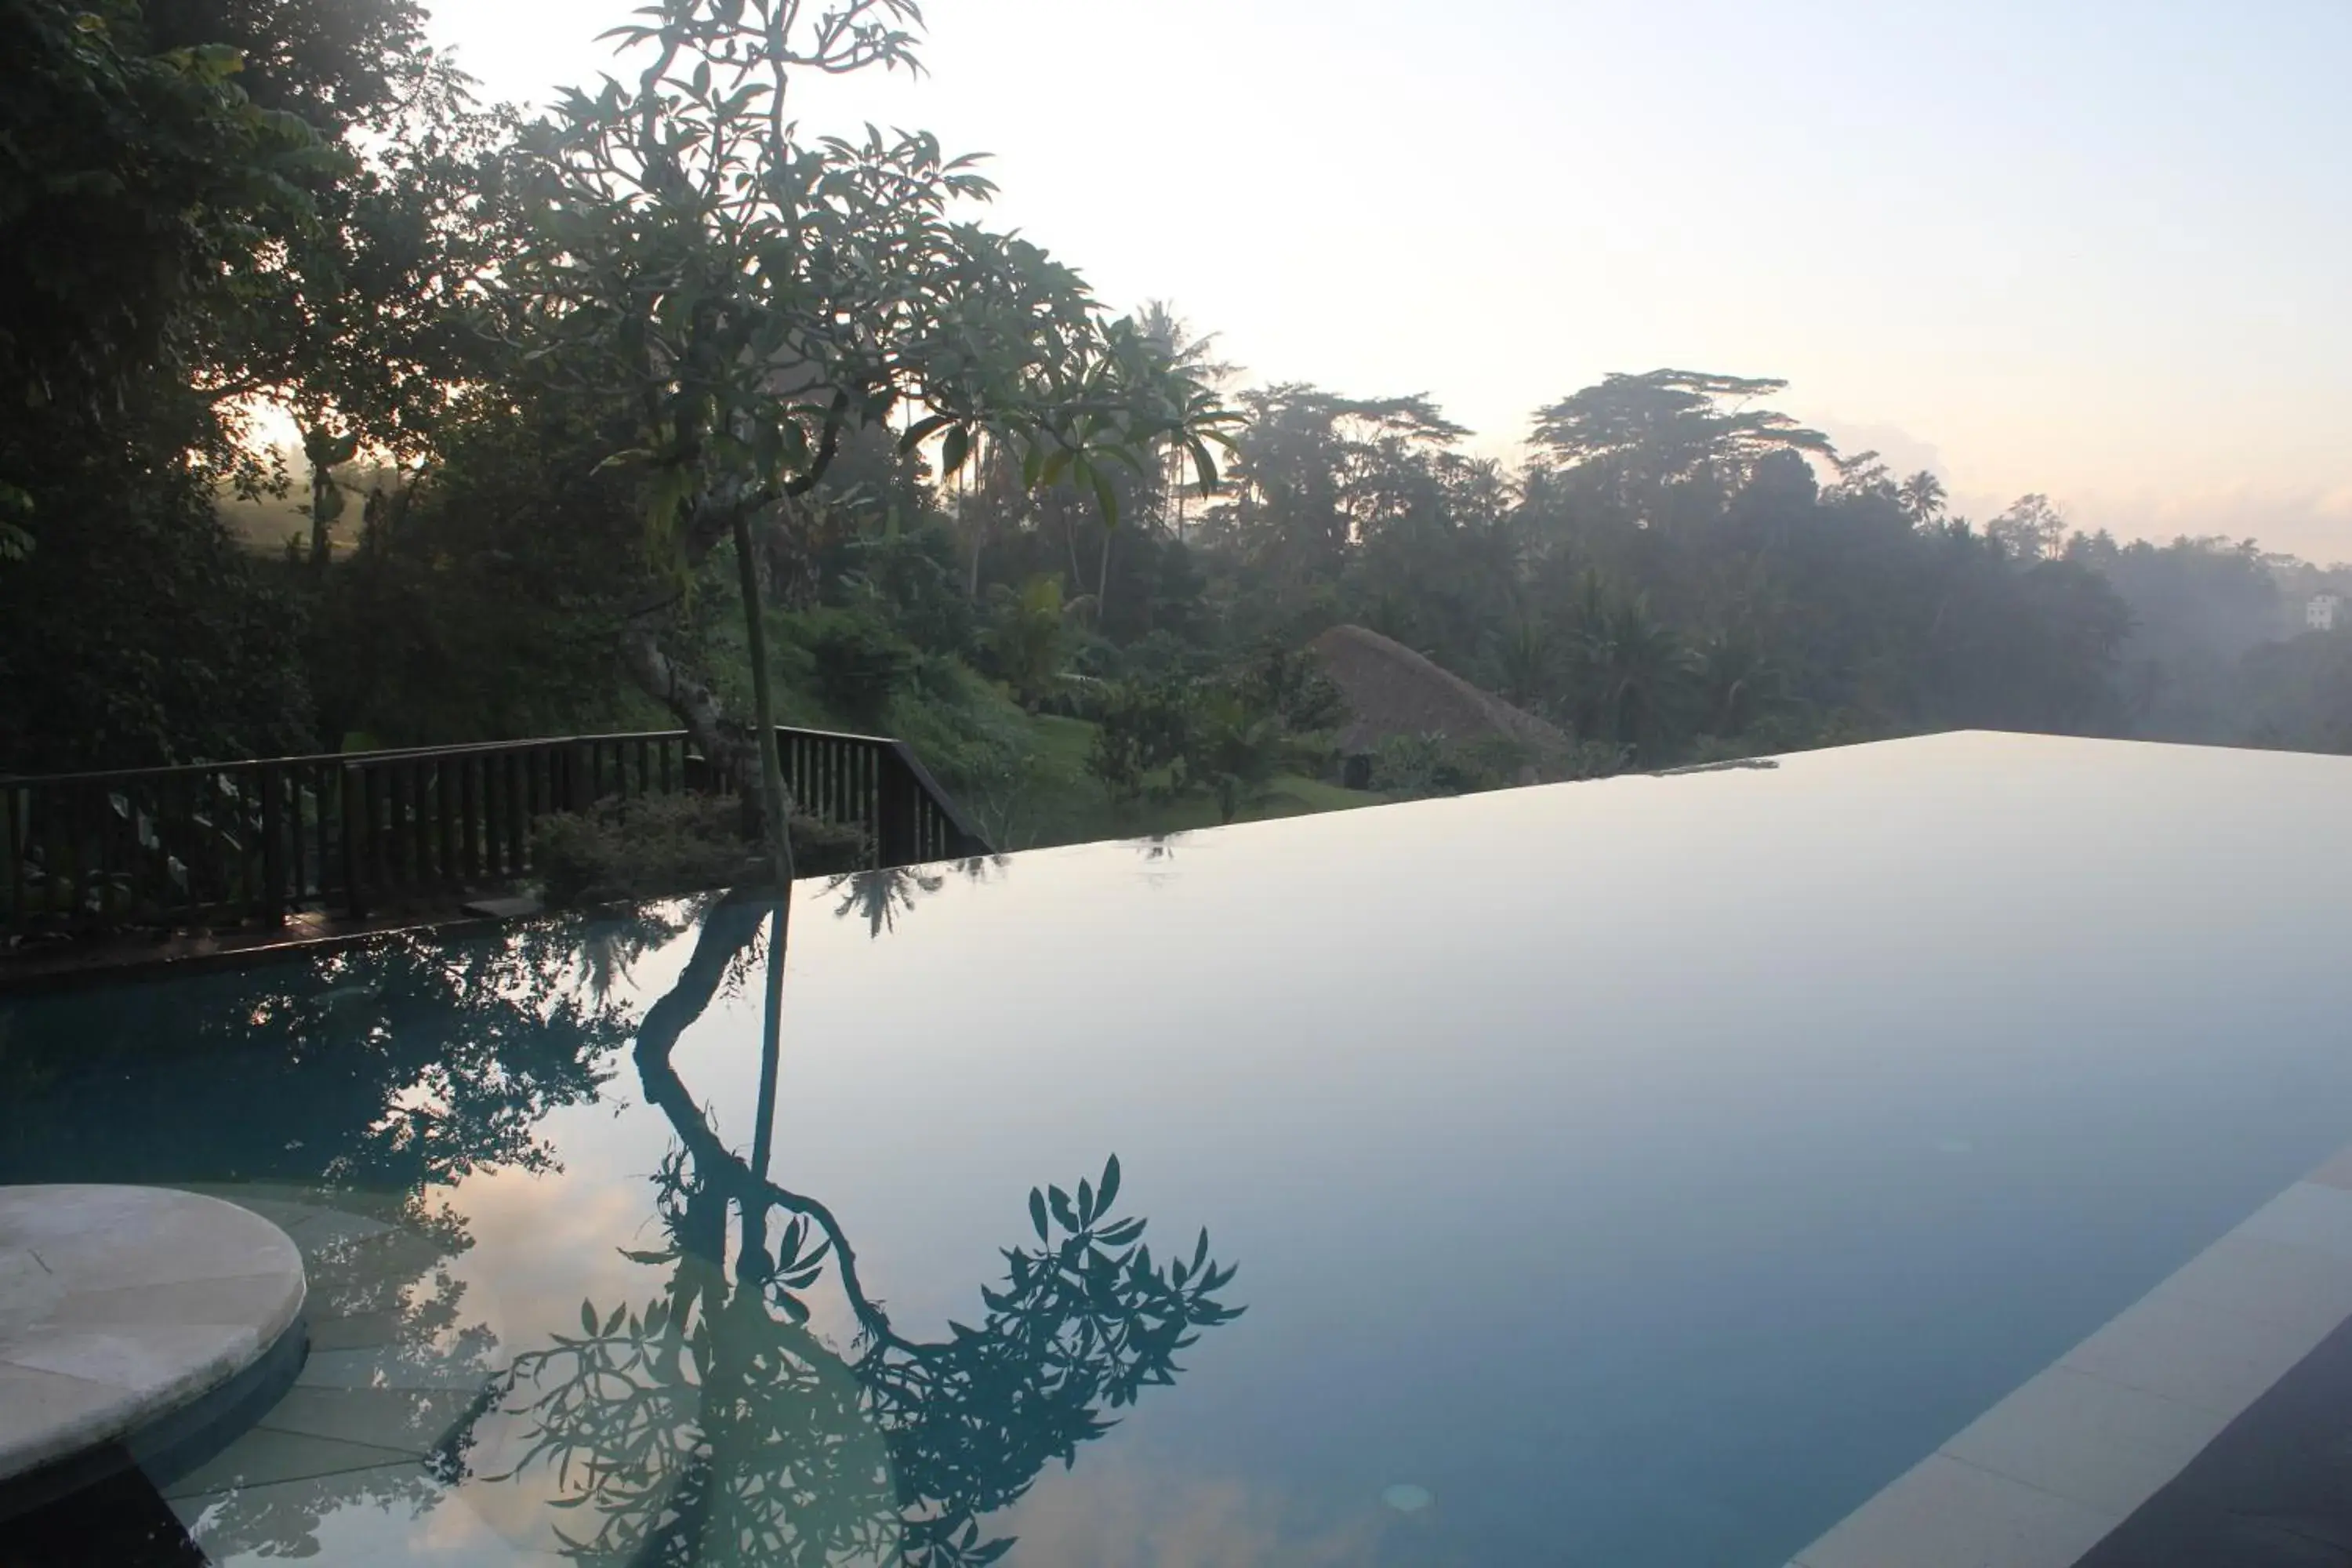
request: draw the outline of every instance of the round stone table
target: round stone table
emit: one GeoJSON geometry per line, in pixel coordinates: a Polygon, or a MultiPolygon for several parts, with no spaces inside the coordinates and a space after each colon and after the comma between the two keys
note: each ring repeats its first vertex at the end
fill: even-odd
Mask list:
{"type": "Polygon", "coordinates": [[[302,1264],[293,1242],[277,1226],[247,1210],[217,1199],[159,1187],[64,1184],[0,1187],[0,1489],[114,1445],[123,1445],[224,1390],[282,1343],[298,1322],[306,1290],[302,1264]]]}

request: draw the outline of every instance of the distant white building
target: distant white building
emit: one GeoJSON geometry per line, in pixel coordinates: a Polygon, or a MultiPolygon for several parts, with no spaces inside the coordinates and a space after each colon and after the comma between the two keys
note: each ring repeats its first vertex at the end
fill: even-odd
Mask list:
{"type": "Polygon", "coordinates": [[[2332,593],[2317,595],[2310,598],[2305,608],[2306,626],[2310,629],[2319,631],[2332,631],[2347,625],[2343,596],[2332,593]]]}

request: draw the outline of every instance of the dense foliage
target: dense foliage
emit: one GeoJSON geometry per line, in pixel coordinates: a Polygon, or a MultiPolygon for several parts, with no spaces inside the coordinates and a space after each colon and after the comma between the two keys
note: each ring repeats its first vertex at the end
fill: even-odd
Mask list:
{"type": "MultiPolygon", "coordinates": [[[[1009,845],[1187,810],[1229,818],[1340,772],[1344,711],[1270,675],[1330,626],[1368,626],[1569,732],[1580,772],[1651,766],[1964,725],[2352,749],[2352,632],[2305,626],[2305,602],[2352,582],[2227,541],[2129,543],[2079,533],[2041,496],[1979,521],[1953,516],[1933,475],[1898,476],[1773,410],[1779,382],[1681,369],[1613,375],[1534,412],[1523,462],[1489,459],[1429,399],[1241,384],[1164,306],[1113,321],[1065,264],[969,218],[990,192],[975,167],[919,133],[813,138],[783,109],[795,73],[913,66],[918,17],[893,0],[840,0],[824,10],[669,0],[649,11],[623,74],[537,123],[472,102],[404,0],[5,0],[13,31],[0,146],[0,769],[48,770],[364,743],[451,742],[605,726],[682,725],[748,781],[758,674],[782,720],[903,734],[1009,845]],[[266,405],[297,432],[273,452],[256,421],[266,405]]],[[[1403,794],[1509,782],[1519,763],[1394,734],[1358,755],[1354,778],[1403,794]]]]}

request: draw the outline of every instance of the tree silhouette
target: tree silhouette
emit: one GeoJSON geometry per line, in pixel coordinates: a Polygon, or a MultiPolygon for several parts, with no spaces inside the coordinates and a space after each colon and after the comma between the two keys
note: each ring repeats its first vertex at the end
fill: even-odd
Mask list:
{"type": "Polygon", "coordinates": [[[1727,489],[1737,489],[1764,458],[1780,451],[1832,458],[1835,450],[1827,437],[1775,410],[1749,405],[1753,400],[1782,392],[1786,382],[1664,368],[1641,374],[1614,374],[1538,412],[1534,443],[1548,461],[1564,469],[1593,468],[1619,486],[1623,500],[1645,509],[1655,509],[1663,488],[1677,481],[1710,477],[1727,489]]]}
{"type": "Polygon", "coordinates": [[[585,1524],[561,1532],[573,1556],[647,1564],[905,1563],[921,1568],[968,1568],[1001,1558],[1013,1542],[983,1536],[981,1519],[1021,1498],[1049,1459],[1069,1462],[1147,1387],[1173,1383],[1179,1352],[1241,1310],[1215,1299],[1234,1275],[1210,1257],[1205,1231],[1187,1256],[1154,1261],[1139,1218],[1115,1217],[1122,1174],[1114,1154],[1097,1179],[1031,1191],[1028,1214],[1037,1245],[1004,1248],[1005,1279],[981,1292],[982,1312],[934,1342],[902,1336],[862,1282],[851,1242],[826,1205],[770,1179],[785,912],[771,903],[730,898],[710,910],[679,982],[646,1012],[634,1051],[643,1094],[668,1118],[679,1144],[653,1178],[667,1246],[631,1258],[670,1272],[659,1293],[641,1306],[583,1307],[580,1331],[516,1358],[507,1386],[531,1431],[509,1476],[546,1467],[585,1524]],[[749,1159],[724,1144],[672,1065],[674,1047],[759,941],[768,921],[763,1096],[749,1159]],[[811,1298],[828,1289],[845,1304],[855,1329],[845,1348],[813,1331],[811,1298]]]}
{"type": "Polygon", "coordinates": [[[222,972],[178,984],[127,984],[30,997],[0,1011],[0,1181],[84,1180],[94,1168],[119,1181],[283,1181],[405,1191],[494,1165],[548,1170],[555,1158],[536,1130],[549,1110],[594,1100],[630,1032],[621,1003],[574,983],[583,952],[625,955],[681,930],[651,912],[618,921],[567,917],[534,921],[467,942],[397,934],[355,948],[222,972]],[[72,1040],[72,1051],[35,1047],[45,1040],[72,1040]]]}
{"type": "MultiPolygon", "coordinates": [[[[406,935],[178,980],[37,994],[0,1005],[0,1181],[118,1181],[194,1185],[269,1212],[272,1201],[323,1208],[364,1222],[325,1240],[301,1230],[310,1323],[355,1326],[381,1366],[431,1373],[436,1388],[489,1384],[498,1365],[496,1338],[452,1260],[474,1246],[464,1214],[433,1189],[487,1168],[553,1171],[558,1157],[539,1126],[552,1110],[594,1100],[630,1037],[630,1016],[608,984],[636,954],[686,929],[669,911],[612,920],[557,916],[460,942],[406,935]]],[[[362,1505],[412,1519],[438,1505],[463,1462],[461,1432],[431,1465],[376,1464],[336,1476],[330,1485],[233,1487],[206,1497],[200,1533],[213,1556],[317,1556],[326,1513],[362,1505]]],[[[438,1444],[451,1422],[446,1394],[413,1401],[379,1443],[414,1453],[438,1444]]],[[[389,1389],[310,1394],[370,1404],[376,1420],[410,1384],[394,1376],[389,1389]]]]}

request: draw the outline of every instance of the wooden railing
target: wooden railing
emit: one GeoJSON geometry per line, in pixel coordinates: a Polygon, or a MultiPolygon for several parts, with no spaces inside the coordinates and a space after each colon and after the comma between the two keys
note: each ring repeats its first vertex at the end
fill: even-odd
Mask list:
{"type": "MultiPolygon", "coordinates": [[[[516,884],[532,873],[532,824],[553,812],[583,810],[605,798],[733,791],[733,780],[718,776],[680,731],[600,735],[0,779],[0,931],[17,937],[134,927],[208,928],[282,921],[296,908],[350,917],[516,884]]],[[[904,743],[877,737],[779,729],[781,761],[798,811],[863,830],[870,865],[890,867],[988,853],[985,841],[904,743]]]]}

